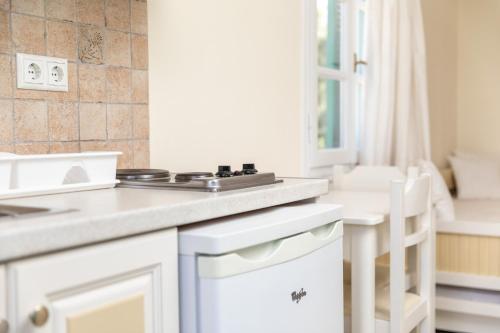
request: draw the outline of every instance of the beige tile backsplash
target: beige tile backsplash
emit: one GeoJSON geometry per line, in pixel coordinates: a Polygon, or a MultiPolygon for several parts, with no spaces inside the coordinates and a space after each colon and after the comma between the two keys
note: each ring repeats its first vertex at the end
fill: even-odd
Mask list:
{"type": "Polygon", "coordinates": [[[62,153],[95,150],[118,150],[124,153],[119,162],[120,167],[149,167],[148,63],[147,12],[147,0],[0,0],[0,150],[22,154],[45,153],[62,153]],[[69,92],[53,92],[22,90],[16,88],[16,52],[68,58],[69,92]]]}
{"type": "Polygon", "coordinates": [[[69,21],[75,21],[76,17],[76,2],[73,0],[47,0],[45,6],[47,13],[47,18],[52,18],[69,21]]]}

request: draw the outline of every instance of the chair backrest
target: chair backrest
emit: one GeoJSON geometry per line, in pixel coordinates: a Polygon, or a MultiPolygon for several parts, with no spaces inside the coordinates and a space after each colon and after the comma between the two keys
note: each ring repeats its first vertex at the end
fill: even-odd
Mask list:
{"type": "Polygon", "coordinates": [[[357,166],[350,170],[349,167],[343,166],[334,166],[333,173],[333,186],[335,190],[346,191],[380,192],[386,192],[390,191],[391,181],[395,180],[405,179],[405,175],[401,172],[399,168],[391,166],[357,166]]]}
{"type": "Polygon", "coordinates": [[[412,175],[406,180],[393,181],[391,185],[390,238],[390,323],[391,333],[408,332],[413,329],[412,325],[418,325],[419,322],[411,323],[406,320],[404,307],[405,301],[405,267],[414,265],[408,269],[416,271],[416,293],[428,304],[426,316],[431,316],[431,310],[433,302],[434,282],[433,234],[431,192],[431,177],[427,174],[421,175],[412,175]],[[415,256],[406,263],[406,249],[412,247],[415,251],[415,256]],[[410,220],[414,224],[411,234],[407,234],[407,224],[410,220]]]}

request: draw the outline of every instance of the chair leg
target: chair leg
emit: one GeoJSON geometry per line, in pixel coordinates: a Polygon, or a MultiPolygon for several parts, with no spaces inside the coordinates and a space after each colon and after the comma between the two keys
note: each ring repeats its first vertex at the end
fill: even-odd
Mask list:
{"type": "Polygon", "coordinates": [[[432,332],[432,322],[430,318],[428,317],[421,322],[417,331],[417,333],[434,333],[436,332],[432,332]]]}

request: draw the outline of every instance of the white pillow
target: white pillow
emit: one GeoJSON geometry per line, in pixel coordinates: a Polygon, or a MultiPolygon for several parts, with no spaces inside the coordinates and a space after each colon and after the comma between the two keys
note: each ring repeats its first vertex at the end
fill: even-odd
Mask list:
{"type": "Polygon", "coordinates": [[[436,216],[439,221],[450,222],[455,220],[455,211],[454,207],[453,200],[446,184],[441,174],[434,164],[430,161],[426,161],[422,160],[419,164],[422,172],[427,173],[431,175],[432,185],[432,201],[435,207],[436,211],[436,216]]]}
{"type": "Polygon", "coordinates": [[[469,157],[462,158],[458,157],[449,157],[449,160],[452,166],[457,184],[458,196],[459,199],[500,199],[500,179],[498,165],[495,161],[491,161],[483,159],[473,159],[469,157]]]}

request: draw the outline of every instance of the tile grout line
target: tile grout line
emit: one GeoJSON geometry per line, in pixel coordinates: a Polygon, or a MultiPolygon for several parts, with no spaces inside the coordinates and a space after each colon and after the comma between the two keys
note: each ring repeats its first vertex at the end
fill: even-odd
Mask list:
{"type": "MultiPolygon", "coordinates": [[[[44,31],[45,52],[45,56],[47,56],[49,52],[48,47],[48,29],[47,24],[48,26],[47,15],[47,0],[44,0],[44,25],[45,33],[44,31]]],[[[47,123],[47,132],[48,150],[49,154],[51,151],[51,143],[50,122],[50,118],[47,99],[48,95],[45,98],[45,108],[47,123]]]]}
{"type": "Polygon", "coordinates": [[[81,97],[80,86],[80,48],[79,50],[80,44],[80,30],[77,22],[78,18],[77,0],[73,0],[74,8],[74,15],[73,17],[75,21],[76,37],[76,82],[78,90],[77,91],[77,104],[76,108],[77,112],[77,126],[78,152],[81,152],[81,142],[80,123],[81,125],[80,114],[81,97]]]}
{"type": "MultiPolygon", "coordinates": [[[[129,72],[130,80],[130,88],[129,86],[130,94],[130,98],[129,103],[133,103],[132,93],[133,95],[133,77],[132,73],[133,69],[132,44],[132,34],[131,36],[132,28],[132,0],[128,0],[129,10],[129,37],[130,59],[130,74],[129,72]]],[[[130,125],[131,123],[131,134],[132,138],[129,138],[128,144],[131,152],[131,160],[130,162],[132,167],[136,168],[135,153],[135,145],[132,140],[134,137],[134,118],[132,113],[134,108],[130,105],[130,112],[129,116],[131,117],[130,125]]]]}
{"type": "Polygon", "coordinates": [[[82,63],[80,56],[81,55],[81,51],[80,47],[81,43],[81,30],[82,22],[80,22],[79,11],[79,5],[78,0],[75,0],[75,20],[77,39],[76,51],[77,53],[76,61],[77,71],[78,96],[78,104],[77,108],[78,116],[78,151],[82,153],[82,136],[81,117],[82,103],[81,99],[80,82],[80,70],[82,63]]]}
{"type": "MultiPolygon", "coordinates": [[[[15,100],[26,101],[44,101],[47,99],[43,98],[39,98],[21,97],[17,98],[7,97],[0,97],[0,100],[12,100],[17,101],[15,100]]],[[[110,102],[110,104],[122,105],[141,106],[148,106],[148,102],[135,102],[131,103],[123,102],[110,102]]],[[[78,103],[77,99],[72,101],[70,100],[65,100],[49,99],[46,101],[53,102],[59,102],[78,103]]],[[[81,101],[82,104],[106,104],[106,102],[104,101],[81,101]]]]}
{"type": "Polygon", "coordinates": [[[108,94],[108,70],[110,66],[107,62],[107,45],[109,41],[107,37],[108,25],[107,13],[108,5],[108,0],[104,0],[104,40],[102,54],[103,52],[103,63],[105,66],[105,90],[106,94],[105,101],[106,99],[105,108],[105,117],[106,145],[110,142],[108,126],[109,126],[108,120],[108,112],[110,100],[108,94]]]}
{"type": "MultiPolygon", "coordinates": [[[[95,27],[107,29],[107,30],[116,32],[129,33],[133,35],[144,36],[144,37],[148,36],[148,33],[136,32],[131,30],[131,23],[130,26],[130,30],[126,30],[114,28],[107,28],[106,23],[103,25],[97,25],[92,23],[80,22],[76,13],[74,20],[63,19],[56,17],[49,17],[44,14],[44,16],[37,15],[28,13],[19,12],[11,10],[3,10],[12,14],[17,15],[29,16],[29,17],[41,19],[63,23],[77,23],[82,25],[95,27]]],[[[130,10],[131,12],[131,5],[130,10]]]]}
{"type": "Polygon", "coordinates": [[[15,93],[17,78],[17,72],[14,79],[13,75],[14,69],[14,62],[13,60],[15,55],[15,49],[13,37],[13,30],[12,7],[12,2],[13,1],[9,0],[9,11],[7,12],[9,21],[9,49],[11,53],[14,52],[14,56],[9,55],[9,65],[11,84],[11,102],[12,108],[11,112],[12,122],[12,135],[11,144],[13,152],[16,150],[15,145],[17,135],[16,132],[16,124],[15,101],[15,93]]]}
{"type": "MultiPolygon", "coordinates": [[[[131,0],[129,2],[129,31],[130,29],[129,42],[130,52],[131,76],[130,80],[131,84],[131,91],[133,86],[132,77],[132,71],[134,68],[133,60],[134,58],[133,54],[134,54],[132,42],[133,37],[132,32],[132,5],[131,0]]],[[[135,139],[135,117],[133,105],[131,103],[130,108],[130,120],[131,132],[130,130],[131,135],[131,139],[135,139]]],[[[132,164],[134,168],[136,167],[135,154],[135,146],[132,142],[132,148],[131,146],[132,154],[132,164]]],[[[131,98],[130,102],[132,102],[132,91],[131,92],[131,98]]]]}

